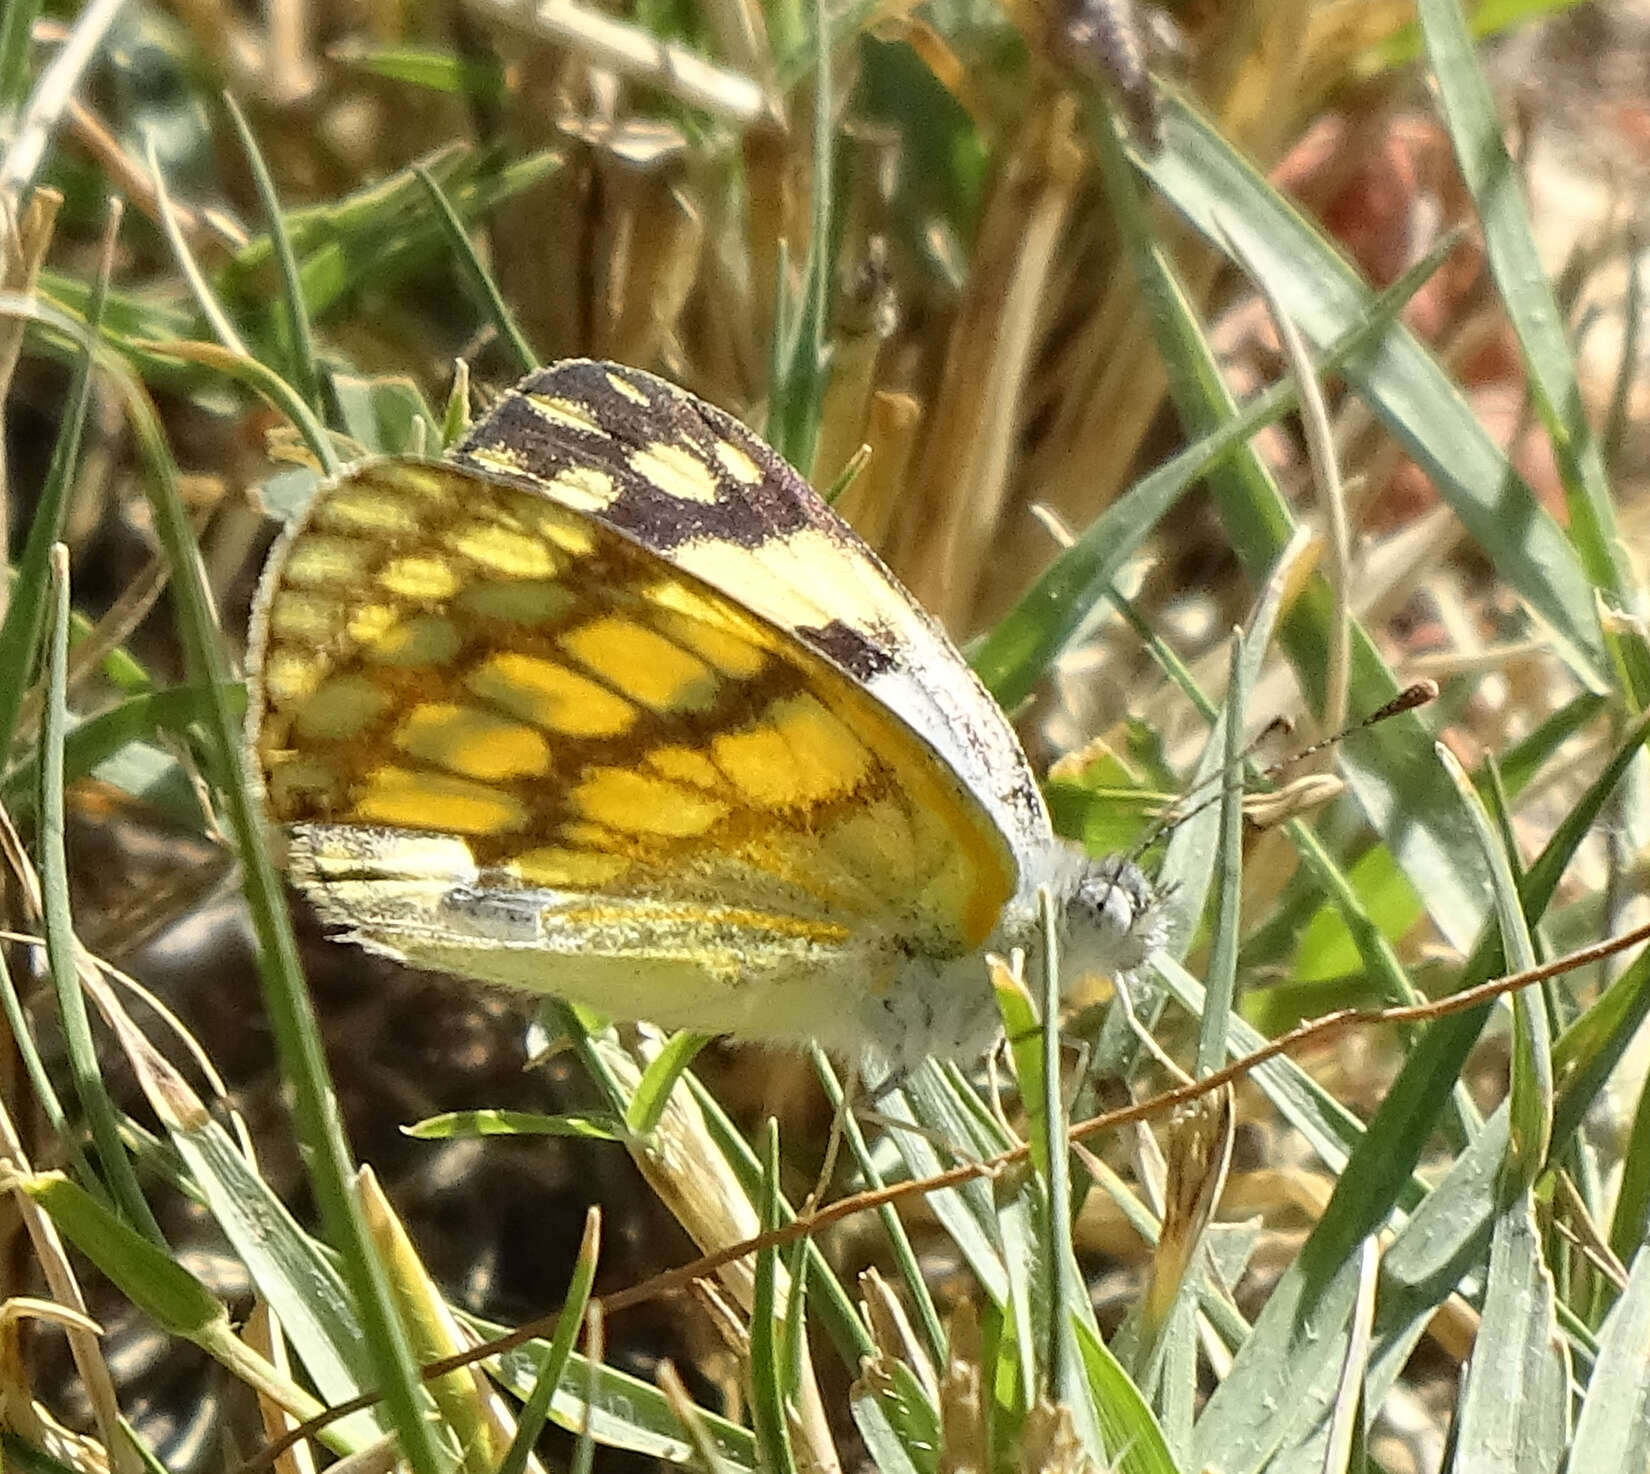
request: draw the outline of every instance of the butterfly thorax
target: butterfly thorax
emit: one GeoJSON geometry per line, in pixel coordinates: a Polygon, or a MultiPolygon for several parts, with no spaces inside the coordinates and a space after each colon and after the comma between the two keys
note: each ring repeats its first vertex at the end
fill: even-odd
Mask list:
{"type": "Polygon", "coordinates": [[[902,959],[894,985],[867,996],[864,1009],[844,1039],[872,1037],[881,1041],[870,1071],[874,1078],[882,1065],[901,1073],[928,1055],[961,1060],[977,1060],[1001,1028],[984,954],[1024,953],[1034,967],[1041,964],[1044,934],[1039,892],[1047,891],[1054,918],[1063,998],[1071,996],[1092,977],[1127,977],[1165,940],[1161,901],[1144,873],[1132,861],[1116,856],[1094,859],[1071,843],[1051,837],[1008,904],[988,945],[978,952],[949,956],[909,951],[902,959]]]}

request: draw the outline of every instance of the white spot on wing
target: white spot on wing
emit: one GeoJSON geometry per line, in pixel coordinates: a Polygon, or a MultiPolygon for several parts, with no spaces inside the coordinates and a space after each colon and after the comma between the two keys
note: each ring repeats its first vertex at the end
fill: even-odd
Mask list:
{"type": "Polygon", "coordinates": [[[715,472],[698,454],[681,445],[660,441],[637,449],[630,454],[629,463],[635,472],[667,494],[681,500],[712,505],[719,500],[720,488],[715,472]]]}

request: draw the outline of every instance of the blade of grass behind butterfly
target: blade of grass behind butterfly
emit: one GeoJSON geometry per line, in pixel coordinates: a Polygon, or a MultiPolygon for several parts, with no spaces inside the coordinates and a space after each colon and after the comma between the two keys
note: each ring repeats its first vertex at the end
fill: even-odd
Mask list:
{"type": "MultiPolygon", "coordinates": [[[[1243,732],[1247,699],[1267,651],[1276,616],[1306,541],[1297,537],[1266,584],[1246,633],[1235,634],[1230,645],[1226,704],[1204,755],[1223,777],[1217,811],[1219,830],[1214,852],[1215,893],[1204,1003],[1199,1019],[1196,1073],[1203,1077],[1223,1066],[1233,1015],[1241,908],[1243,732]]],[[[1128,1367],[1142,1384],[1153,1389],[1154,1406],[1162,1411],[1165,1395],[1182,1394],[1184,1385],[1166,1386],[1161,1358],[1164,1337],[1177,1307],[1186,1302],[1188,1287],[1195,1296],[1204,1281],[1202,1238],[1209,1216],[1204,1214],[1194,1233],[1170,1202],[1153,1256],[1150,1286],[1135,1324],[1137,1338],[1128,1367]]],[[[1193,1130],[1193,1121],[1171,1122],[1168,1130],[1193,1130]]],[[[1180,1369],[1195,1381],[1195,1364],[1180,1369]]],[[[1180,1185],[1170,1180],[1166,1191],[1174,1194],[1180,1185]]],[[[1229,1107],[1229,1096],[1215,1098],[1229,1107]]]]}
{"type": "MultiPolygon", "coordinates": [[[[418,209],[424,194],[410,164],[345,194],[316,204],[290,207],[283,212],[284,232],[303,262],[331,241],[357,242],[383,233],[386,221],[410,218],[418,209]]],[[[218,272],[216,287],[227,298],[251,295],[267,280],[275,248],[269,234],[250,236],[218,272]]],[[[467,171],[477,168],[478,152],[472,145],[453,141],[438,146],[414,161],[428,169],[449,190],[467,171]]],[[[306,301],[317,306],[306,292],[306,301]]]]}
{"type": "Polygon", "coordinates": [[[327,418],[314,342],[295,255],[284,227],[284,218],[275,186],[250,126],[231,93],[225,92],[222,99],[240,142],[267,223],[282,284],[281,303],[286,330],[285,356],[289,373],[302,399],[320,419],[327,418]]]}
{"type": "MultiPolygon", "coordinates": [[[[375,293],[386,294],[411,275],[439,265],[450,252],[448,238],[431,211],[416,208],[424,193],[421,185],[409,174],[381,193],[376,186],[344,201],[343,222],[334,225],[323,210],[298,263],[304,297],[317,319],[358,288],[369,285],[375,293]]],[[[546,151],[484,169],[480,160],[465,152],[451,161],[451,167],[429,166],[461,221],[474,220],[495,205],[524,191],[559,168],[561,160],[546,151]]],[[[218,276],[228,294],[255,298],[263,264],[262,253],[254,253],[262,238],[218,276]]],[[[294,220],[307,217],[308,211],[288,215],[288,234],[295,234],[294,220]]]]}
{"type": "Polygon", "coordinates": [[[1200,1016],[1195,1072],[1202,1077],[1222,1066],[1235,991],[1241,905],[1243,732],[1248,698],[1268,651],[1277,618],[1309,540],[1297,531],[1266,581],[1245,633],[1234,638],[1230,653],[1228,685],[1221,735],[1223,751],[1219,769],[1223,776],[1219,808],[1219,828],[1215,864],[1215,909],[1211,925],[1210,955],[1204,1008],[1200,1016]]]}
{"type": "MultiPolygon", "coordinates": [[[[357,235],[324,238],[299,262],[303,294],[315,317],[329,311],[349,295],[366,287],[375,294],[388,294],[412,276],[440,267],[451,255],[449,236],[430,210],[384,214],[386,218],[363,221],[365,228],[357,235]]],[[[541,152],[474,176],[458,173],[446,196],[460,222],[477,218],[493,206],[524,191],[559,167],[560,159],[541,152]]]]}
{"type": "MultiPolygon", "coordinates": [[[[1644,594],[1627,565],[1601,452],[1585,414],[1571,346],[1565,335],[1562,314],[1538,251],[1513,160],[1504,141],[1501,118],[1476,57],[1463,12],[1456,0],[1419,0],[1418,13],[1443,119],[1451,135],[1456,161],[1480,219],[1488,263],[1519,344],[1527,388],[1551,444],[1565,495],[1568,531],[1592,582],[1618,611],[1641,607],[1644,594]]],[[[1638,706],[1650,699],[1650,655],[1642,638],[1623,627],[1618,631],[1638,706]]]]}
{"type": "MultiPolygon", "coordinates": [[[[1433,758],[1430,735],[1411,713],[1350,736],[1341,746],[1341,769],[1363,813],[1393,851],[1442,934],[1464,949],[1476,932],[1486,893],[1482,860],[1454,796],[1433,758]]],[[[1172,266],[1128,220],[1137,192],[1110,121],[1092,108],[1092,135],[1113,210],[1122,223],[1137,277],[1153,309],[1151,319],[1168,367],[1171,393],[1183,420],[1196,427],[1222,423],[1231,417],[1229,396],[1207,344],[1176,285],[1172,266]]],[[[1292,531],[1293,517],[1258,458],[1246,453],[1208,480],[1215,504],[1239,557],[1257,579],[1271,567],[1292,531]]],[[[1282,643],[1308,699],[1321,704],[1333,605],[1325,581],[1316,579],[1293,602],[1281,625],[1282,643]]],[[[1399,689],[1364,630],[1353,625],[1351,694],[1353,705],[1373,712],[1399,689]]],[[[1245,258],[1282,273],[1289,269],[1255,247],[1246,233],[1245,258]]],[[[1296,311],[1296,299],[1281,282],[1269,282],[1274,294],[1296,311]]],[[[1236,225],[1210,203],[1211,228],[1236,225]]],[[[1349,310],[1331,321],[1335,333],[1355,317],[1349,310]]],[[[1388,345],[1402,329],[1389,325],[1382,342],[1388,345]]],[[[1348,359],[1346,373],[1355,374],[1362,359],[1348,359]]]]}
{"type": "Polygon", "coordinates": [[[413,171],[424,190],[463,274],[480,298],[501,340],[510,349],[521,375],[533,373],[540,363],[493,278],[476,253],[461,220],[433,175],[421,165],[413,164],[413,171]]]}
{"type": "Polygon", "coordinates": [[[634,1132],[644,1136],[656,1127],[677,1082],[689,1069],[693,1060],[710,1041],[710,1037],[684,1029],[672,1035],[662,1050],[649,1061],[627,1106],[626,1125],[634,1132]]]}
{"type": "Polygon", "coordinates": [[[787,461],[812,475],[824,394],[826,321],[834,244],[834,87],[823,0],[808,0],[816,63],[813,73],[812,154],[810,234],[803,262],[800,299],[790,304],[781,269],[782,301],[776,314],[766,439],[787,461]]]}
{"type": "Polygon", "coordinates": [[[0,123],[10,135],[18,111],[29,91],[33,45],[33,25],[42,8],[41,0],[14,0],[0,15],[0,123]]]}
{"type": "MultiPolygon", "coordinates": [[[[1166,513],[1193,484],[1241,453],[1252,436],[1296,410],[1299,396],[1293,383],[1285,380],[1255,395],[1239,410],[1139,480],[1062,552],[1001,621],[970,653],[971,664],[1000,704],[1011,709],[1023,700],[1082,627],[1094,605],[1166,513]]],[[[1319,376],[1330,374],[1381,337],[1407,302],[1441,267],[1458,242],[1454,235],[1442,239],[1426,256],[1371,302],[1368,316],[1357,322],[1320,358],[1319,376]]],[[[1177,311],[1189,321],[1190,308],[1181,298],[1177,311]]],[[[1178,292],[1172,279],[1164,275],[1165,289],[1178,292]]]]}
{"type": "MultiPolygon", "coordinates": [[[[1347,360],[1344,371],[1370,408],[1426,472],[1503,578],[1545,623],[1555,648],[1582,684],[1596,690],[1610,689],[1611,675],[1589,581],[1567,537],[1512,468],[1452,383],[1406,328],[1392,323],[1374,348],[1347,360]]],[[[1153,185],[1217,250],[1233,235],[1241,236],[1245,254],[1258,265],[1304,335],[1320,352],[1340,339],[1375,300],[1332,246],[1186,102],[1165,92],[1163,145],[1153,155],[1133,160],[1153,185]]],[[[1229,507],[1222,513],[1244,562],[1264,561],[1282,511],[1269,500],[1229,507]]]]}

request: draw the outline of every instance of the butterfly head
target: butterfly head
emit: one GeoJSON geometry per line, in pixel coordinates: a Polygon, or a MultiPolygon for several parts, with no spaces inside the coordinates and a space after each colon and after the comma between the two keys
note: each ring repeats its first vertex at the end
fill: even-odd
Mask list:
{"type": "Polygon", "coordinates": [[[1055,896],[1063,901],[1062,972],[1071,985],[1092,974],[1128,974],[1141,965],[1151,951],[1165,942],[1164,899],[1137,865],[1122,856],[1091,858],[1073,846],[1063,845],[1055,896]]]}

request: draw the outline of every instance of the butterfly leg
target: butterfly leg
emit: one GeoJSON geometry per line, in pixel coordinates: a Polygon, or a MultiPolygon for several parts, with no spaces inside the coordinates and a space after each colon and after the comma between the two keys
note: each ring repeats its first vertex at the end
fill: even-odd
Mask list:
{"type": "Polygon", "coordinates": [[[859,1068],[851,1067],[842,1084],[840,1095],[833,1113],[824,1158],[815,1184],[804,1202],[802,1212],[805,1216],[818,1204],[823,1202],[831,1184],[845,1133],[847,1115],[854,1107],[854,1101],[860,1092],[862,1081],[859,1068]]]}

